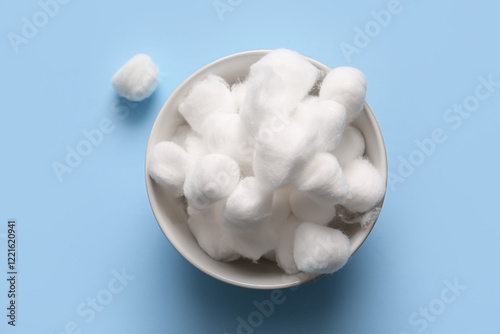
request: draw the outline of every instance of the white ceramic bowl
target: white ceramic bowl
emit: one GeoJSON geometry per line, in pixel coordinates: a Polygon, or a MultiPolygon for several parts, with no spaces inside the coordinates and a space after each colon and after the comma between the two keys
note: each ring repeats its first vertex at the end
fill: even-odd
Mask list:
{"type": "MultiPolygon", "coordinates": [[[[181,255],[200,270],[217,279],[238,286],[257,289],[269,289],[284,288],[299,285],[323,276],[321,275],[300,273],[295,275],[287,275],[274,263],[265,260],[255,264],[250,261],[242,260],[227,263],[214,260],[202,250],[188,228],[186,210],[183,198],[176,198],[165,191],[152,180],[147,173],[148,156],[153,146],[159,142],[169,140],[183,121],[182,117],[177,110],[180,103],[186,96],[193,85],[206,77],[211,73],[222,77],[230,84],[245,78],[250,66],[266,54],[269,50],[255,50],[231,55],[220,59],[202,68],[185,80],[171,95],[162,108],[153,126],[147,146],[146,159],[146,186],[151,206],[157,221],[164,234],[181,255]]],[[[353,124],[363,133],[366,143],[366,155],[381,174],[387,179],[387,163],[385,147],[381,131],[375,118],[367,103],[361,115],[353,124]]],[[[357,224],[350,225],[346,224],[340,227],[345,234],[349,236],[351,243],[351,255],[357,250],[368,236],[373,227],[363,229],[357,224]]],[[[325,72],[330,71],[329,67],[314,60],[309,59],[316,67],[325,72]]]]}

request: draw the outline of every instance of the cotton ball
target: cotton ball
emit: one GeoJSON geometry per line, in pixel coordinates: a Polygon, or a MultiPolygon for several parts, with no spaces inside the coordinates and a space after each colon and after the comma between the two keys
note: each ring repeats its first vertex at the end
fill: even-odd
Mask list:
{"type": "Polygon", "coordinates": [[[197,161],[197,162],[187,175],[184,185],[184,194],[190,204],[195,208],[202,208],[210,205],[228,196],[234,189],[237,185],[240,177],[240,171],[236,162],[232,159],[226,156],[217,154],[209,154],[197,161]]]}
{"type": "Polygon", "coordinates": [[[346,112],[344,107],[340,104],[334,101],[328,100],[321,100],[316,97],[312,96],[305,99],[297,106],[296,114],[305,117],[311,117],[317,121],[319,125],[318,136],[322,144],[324,151],[331,151],[337,146],[341,139],[344,130],[346,118],[346,112]]]}
{"type": "Polygon", "coordinates": [[[341,166],[344,166],[353,160],[364,155],[365,149],[365,143],[364,138],[360,131],[356,128],[352,126],[347,126],[345,130],[341,140],[338,146],[334,149],[332,153],[336,156],[341,166]]]}
{"type": "Polygon", "coordinates": [[[208,115],[216,113],[236,113],[237,111],[236,106],[233,100],[231,92],[227,83],[220,76],[210,75],[207,78],[195,84],[185,99],[179,104],[179,111],[195,132],[201,133],[203,132],[204,120],[208,115]]]}
{"type": "Polygon", "coordinates": [[[281,128],[283,124],[288,122],[288,117],[296,107],[293,101],[294,97],[288,89],[284,80],[274,69],[267,67],[261,70],[258,75],[252,78],[249,84],[248,90],[240,110],[241,118],[248,132],[251,136],[256,137],[262,127],[277,129],[281,128]]]}
{"type": "Polygon", "coordinates": [[[185,134],[184,145],[185,150],[192,156],[197,160],[201,158],[210,153],[205,142],[201,136],[192,130],[190,128],[189,131],[185,134]]]}
{"type": "Polygon", "coordinates": [[[357,158],[345,166],[344,171],[344,175],[350,187],[350,191],[351,197],[342,205],[346,208],[354,212],[366,212],[375,206],[383,197],[385,193],[385,182],[380,174],[368,160],[361,158],[357,158]]]}
{"type": "Polygon", "coordinates": [[[316,154],[305,166],[300,176],[296,181],[295,184],[300,191],[307,193],[308,196],[318,203],[331,206],[345,202],[349,195],[349,186],[344,176],[337,159],[330,153],[322,152],[316,154]]]}
{"type": "Polygon", "coordinates": [[[255,229],[261,226],[271,214],[272,210],[273,191],[262,183],[255,177],[247,177],[240,181],[232,193],[228,197],[224,211],[224,226],[229,229],[242,231],[255,229]]]}
{"type": "Polygon", "coordinates": [[[183,186],[186,176],[186,174],[193,164],[193,159],[183,148],[172,142],[165,141],[157,144],[153,147],[149,155],[148,168],[148,174],[160,185],[166,188],[167,191],[176,196],[181,196],[183,193],[183,186]]]}
{"type": "Polygon", "coordinates": [[[278,240],[276,245],[275,252],[276,261],[279,267],[283,269],[287,274],[295,274],[299,272],[294,259],[293,253],[295,237],[295,232],[297,228],[301,223],[292,215],[283,223],[282,227],[278,236],[278,240]]]}
{"type": "Polygon", "coordinates": [[[358,69],[350,67],[338,67],[331,70],[324,78],[320,89],[319,96],[322,100],[333,100],[338,102],[344,106],[347,114],[346,123],[349,123],[358,117],[364,106],[367,86],[367,80],[363,73],[358,69]]]}
{"type": "Polygon", "coordinates": [[[309,222],[321,225],[326,225],[331,222],[334,217],[336,213],[335,206],[331,205],[320,204],[309,197],[304,193],[296,190],[293,190],[290,196],[290,203],[291,209],[294,215],[301,221],[305,222],[309,222]]]}
{"type": "Polygon", "coordinates": [[[223,200],[202,209],[198,209],[188,206],[188,212],[189,216],[188,221],[188,226],[201,248],[211,257],[216,260],[229,261],[235,260],[240,257],[234,250],[233,244],[227,241],[222,227],[220,224],[220,217],[224,204],[223,200]]]}
{"type": "Polygon", "coordinates": [[[317,68],[305,57],[296,52],[285,49],[278,49],[270,52],[250,67],[250,77],[255,76],[264,71],[266,67],[271,67],[282,77],[286,85],[292,96],[293,101],[296,103],[306,96],[315,83],[319,74],[319,69],[317,68]]]}
{"type": "Polygon", "coordinates": [[[274,249],[276,245],[278,237],[276,232],[263,225],[261,228],[242,232],[236,231],[226,231],[225,237],[222,241],[223,244],[232,244],[233,246],[234,252],[246,258],[256,261],[266,254],[274,249]]]}
{"type": "Polygon", "coordinates": [[[186,138],[191,130],[190,126],[186,124],[183,124],[178,127],[175,132],[171,139],[171,141],[180,146],[181,147],[185,148],[186,138]]]}
{"type": "Polygon", "coordinates": [[[231,91],[233,99],[238,109],[239,110],[240,110],[244,102],[249,86],[249,81],[242,81],[244,82],[239,82],[232,85],[231,87],[231,91]]]}
{"type": "Polygon", "coordinates": [[[320,143],[318,139],[318,127],[317,122],[307,121],[309,120],[300,121],[292,119],[289,123],[282,127],[273,131],[272,129],[262,128],[256,142],[253,166],[255,176],[275,189],[290,185],[293,181],[300,173],[307,161],[318,151],[320,143]]]}
{"type": "Polygon", "coordinates": [[[208,150],[212,153],[227,155],[235,160],[239,164],[241,168],[250,169],[252,165],[254,140],[248,134],[242,122],[239,114],[213,114],[206,118],[203,133],[203,139],[205,140],[208,150]]]}
{"type": "Polygon", "coordinates": [[[157,87],[158,83],[159,70],[150,57],[144,54],[138,54],[125,63],[114,75],[111,80],[111,83],[117,94],[129,100],[138,102],[150,97],[157,87]]]}
{"type": "MultiPolygon", "coordinates": [[[[292,190],[292,187],[287,187],[274,191],[271,212],[271,214],[267,220],[264,224],[264,227],[260,227],[267,233],[271,235],[276,235],[281,234],[281,228],[285,221],[291,214],[291,210],[290,206],[289,201],[290,194],[292,190]]],[[[275,246],[266,253],[262,255],[262,257],[273,262],[276,262],[276,255],[275,248],[276,244],[275,246]]]]}
{"type": "Polygon", "coordinates": [[[292,213],[289,201],[290,195],[293,189],[292,187],[286,187],[274,191],[272,206],[271,210],[271,214],[266,223],[266,225],[269,225],[273,230],[278,231],[284,222],[290,215],[292,213]]]}
{"type": "Polygon", "coordinates": [[[341,231],[327,227],[307,222],[302,224],[296,229],[294,242],[293,257],[295,262],[299,270],[310,273],[325,274],[333,273],[343,267],[346,263],[350,255],[350,243],[348,237],[344,235],[341,231]]]}

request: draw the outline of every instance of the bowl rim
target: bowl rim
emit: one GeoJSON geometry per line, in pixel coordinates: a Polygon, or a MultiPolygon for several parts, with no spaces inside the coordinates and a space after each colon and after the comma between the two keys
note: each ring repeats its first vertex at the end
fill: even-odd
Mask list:
{"type": "MultiPolygon", "coordinates": [[[[156,206],[152,201],[152,181],[147,171],[149,151],[152,147],[152,133],[158,122],[160,114],[166,112],[169,102],[181,91],[197,77],[201,73],[206,71],[210,68],[229,60],[235,58],[250,56],[263,56],[273,50],[260,49],[240,52],[225,56],[209,63],[196,71],[186,78],[169,96],[157,115],[150,132],[147,143],[145,155],[145,180],[148,199],[156,221],[164,235],[178,253],[191,264],[206,274],[223,282],[236,286],[247,288],[265,290],[288,288],[308,283],[326,276],[326,274],[307,274],[297,281],[285,282],[278,284],[268,284],[264,285],[256,283],[251,283],[236,281],[206,267],[201,261],[197,261],[195,257],[182,251],[182,247],[176,238],[171,235],[170,231],[163,226],[158,216],[156,206]]],[[[381,129],[370,107],[365,100],[364,110],[377,135],[378,145],[384,157],[382,161],[385,177],[386,190],[382,199],[378,205],[382,209],[387,191],[388,168],[387,153],[381,129]]],[[[304,56],[309,61],[320,70],[329,71],[330,67],[314,59],[304,56]]],[[[350,257],[352,257],[366,240],[373,229],[378,218],[370,227],[360,244],[355,248],[350,257]]]]}

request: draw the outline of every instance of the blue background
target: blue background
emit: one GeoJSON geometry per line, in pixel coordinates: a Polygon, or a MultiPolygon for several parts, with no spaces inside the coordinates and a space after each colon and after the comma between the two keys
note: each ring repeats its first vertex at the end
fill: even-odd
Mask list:
{"type": "Polygon", "coordinates": [[[474,94],[480,76],[500,81],[500,49],[498,45],[500,3],[493,1],[401,1],[401,11],[349,60],[340,49],[343,42],[354,45],[355,27],[362,29],[373,19],[371,12],[388,8],[388,1],[365,2],[232,0],[231,10],[218,15],[211,0],[184,1],[72,1],[62,6],[17,53],[8,38],[10,32],[21,35],[24,17],[31,21],[41,8],[36,0],[12,1],[0,0],[0,92],[1,103],[0,246],[1,250],[0,325],[1,333],[71,333],[73,321],[81,333],[237,333],[238,318],[247,319],[256,309],[253,302],[269,299],[271,291],[254,291],[223,284],[197,270],[176,252],[159,229],[149,206],[144,180],[145,148],[154,119],[171,92],[195,70],[225,55],[253,49],[290,48],[333,67],[347,64],[364,70],[370,84],[367,99],[381,126],[387,147],[390,173],[398,175],[402,160],[419,157],[417,142],[430,137],[434,128],[443,129],[447,139],[389,188],[381,216],[368,240],[340,272],[294,290],[283,290],[286,300],[252,332],[257,333],[490,333],[496,329],[500,307],[498,256],[500,252],[498,209],[498,157],[500,88],[485,99],[459,126],[444,119],[447,110],[474,94]],[[127,60],[137,53],[148,53],[161,69],[161,82],[153,97],[137,105],[116,98],[109,81],[114,73],[127,60]],[[16,328],[7,325],[6,226],[8,218],[18,219],[18,315],[16,328]],[[74,148],[85,138],[81,131],[95,129],[103,119],[110,119],[114,128],[71,173],[65,173],[60,183],[52,167],[54,160],[64,164],[67,146],[74,148]],[[78,305],[101,293],[113,278],[113,269],[134,277],[91,321],[77,312],[78,305]],[[441,300],[447,281],[464,287],[449,304],[441,300]],[[419,312],[428,307],[436,315],[426,320],[419,312]]]}

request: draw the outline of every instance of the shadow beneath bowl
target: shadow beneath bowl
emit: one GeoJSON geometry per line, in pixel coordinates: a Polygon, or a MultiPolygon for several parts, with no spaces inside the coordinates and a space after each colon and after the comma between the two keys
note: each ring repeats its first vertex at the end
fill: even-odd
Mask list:
{"type": "Polygon", "coordinates": [[[362,261],[356,261],[355,257],[340,271],[331,275],[327,275],[312,282],[291,288],[272,290],[257,290],[243,288],[224,283],[203,273],[186,261],[178,267],[176,273],[182,277],[183,285],[177,288],[185,290],[182,294],[186,296],[193,317],[201,328],[206,328],[206,333],[308,333],[313,328],[324,328],[326,332],[331,333],[331,324],[337,322],[345,324],[347,320],[351,321],[357,316],[344,306],[352,301],[353,296],[357,296],[358,303],[364,298],[362,283],[367,271],[362,266],[362,261]]]}

